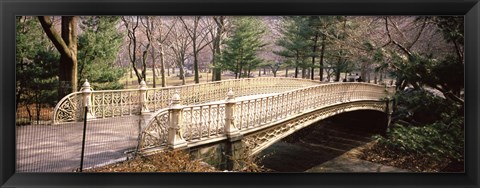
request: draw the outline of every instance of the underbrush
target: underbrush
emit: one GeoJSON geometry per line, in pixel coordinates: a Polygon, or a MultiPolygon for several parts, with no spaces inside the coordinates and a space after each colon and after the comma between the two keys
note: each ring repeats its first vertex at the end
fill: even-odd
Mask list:
{"type": "MultiPolygon", "coordinates": [[[[447,125],[442,122],[437,122],[432,124],[426,125],[421,127],[396,125],[387,132],[387,137],[375,136],[378,143],[379,147],[383,147],[398,153],[404,153],[410,155],[425,155],[437,160],[441,160],[446,158],[454,160],[461,160],[463,157],[464,136],[463,131],[457,128],[451,128],[458,126],[447,125]]],[[[454,122],[463,124],[463,120],[458,119],[454,122]]]]}
{"type": "Polygon", "coordinates": [[[192,160],[189,154],[183,151],[164,151],[157,154],[152,155],[148,156],[139,156],[133,159],[118,163],[88,170],[84,172],[214,172],[218,170],[199,160],[192,160]]]}
{"type": "Polygon", "coordinates": [[[446,169],[449,164],[456,164],[455,171],[463,171],[464,157],[464,124],[463,107],[448,102],[437,97],[431,96],[426,92],[399,92],[397,97],[399,106],[396,112],[395,111],[393,124],[384,136],[377,135],[373,137],[377,143],[365,150],[361,158],[374,162],[406,169],[416,172],[427,172],[450,171],[450,169],[446,169]]]}
{"type": "MultiPolygon", "coordinates": [[[[118,163],[100,167],[86,170],[84,172],[220,172],[223,170],[216,169],[207,163],[197,159],[192,159],[191,155],[184,151],[173,151],[167,150],[148,156],[138,156],[132,159],[118,163]]],[[[235,172],[267,172],[269,171],[262,166],[258,165],[259,158],[241,154],[243,155],[239,158],[232,161],[242,168],[235,172]]]]}
{"type": "MultiPolygon", "coordinates": [[[[386,137],[379,136],[375,136],[376,144],[362,153],[361,158],[374,162],[407,169],[414,172],[429,172],[450,171],[445,169],[450,163],[463,164],[464,158],[464,140],[463,131],[457,128],[448,128],[452,126],[441,123],[436,123],[420,127],[396,125],[388,131],[386,137]]],[[[455,121],[459,123],[464,121],[455,121]]]]}

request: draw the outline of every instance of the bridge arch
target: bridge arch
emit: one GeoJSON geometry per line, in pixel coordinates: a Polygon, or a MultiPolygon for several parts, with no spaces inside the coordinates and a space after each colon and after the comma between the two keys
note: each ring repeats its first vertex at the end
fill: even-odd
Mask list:
{"type": "MultiPolygon", "coordinates": [[[[299,115],[285,121],[276,123],[275,125],[260,131],[245,134],[242,140],[246,147],[251,151],[250,155],[255,155],[276,142],[292,134],[301,129],[320,121],[343,113],[364,110],[371,110],[381,112],[387,116],[390,114],[386,111],[387,103],[382,101],[364,100],[366,101],[360,101],[348,102],[314,110],[299,115]]],[[[389,124],[385,121],[385,125],[389,124]]]]}

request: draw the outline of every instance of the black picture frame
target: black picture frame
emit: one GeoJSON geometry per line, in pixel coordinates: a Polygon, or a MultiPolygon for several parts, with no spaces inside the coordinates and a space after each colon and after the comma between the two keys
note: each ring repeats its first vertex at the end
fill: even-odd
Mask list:
{"type": "Polygon", "coordinates": [[[479,187],[479,131],[478,127],[479,87],[479,70],[480,3],[476,0],[315,0],[174,0],[67,0],[0,0],[1,25],[0,36],[0,144],[0,187],[7,187],[198,187],[389,187],[479,187]],[[15,29],[15,15],[465,15],[465,82],[466,140],[465,173],[339,173],[263,173],[259,174],[253,173],[15,173],[15,29]]]}

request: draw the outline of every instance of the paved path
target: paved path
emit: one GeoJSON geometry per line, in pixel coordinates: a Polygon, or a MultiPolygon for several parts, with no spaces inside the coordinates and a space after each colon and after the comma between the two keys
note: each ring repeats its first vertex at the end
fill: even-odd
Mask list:
{"type": "MultiPolygon", "coordinates": [[[[80,163],[83,129],[83,122],[77,123],[66,123],[55,125],[30,125],[17,127],[17,172],[71,172],[80,167],[80,163]]],[[[87,121],[85,148],[84,168],[90,167],[104,163],[108,163],[120,159],[125,159],[125,152],[136,148],[138,133],[138,116],[129,116],[114,118],[87,121]]]]}
{"type": "MultiPolygon", "coordinates": [[[[83,129],[83,122],[73,122],[54,125],[35,125],[17,126],[17,172],[71,172],[79,168],[80,164],[83,129]]],[[[139,126],[140,116],[126,116],[124,117],[118,117],[102,119],[95,119],[87,121],[85,149],[84,168],[92,167],[115,162],[121,160],[125,160],[127,155],[125,153],[135,150],[138,142],[139,126]]],[[[237,97],[236,101],[257,98],[275,95],[275,93],[266,94],[237,97]]],[[[218,103],[226,101],[217,101],[211,103],[218,103]]]]}
{"type": "Polygon", "coordinates": [[[390,166],[388,166],[359,159],[356,156],[364,146],[360,146],[349,151],[342,155],[324,163],[313,167],[305,171],[306,172],[347,172],[345,173],[352,172],[368,173],[375,172],[392,172],[390,173],[399,172],[397,173],[410,172],[407,170],[398,168],[390,166]]]}

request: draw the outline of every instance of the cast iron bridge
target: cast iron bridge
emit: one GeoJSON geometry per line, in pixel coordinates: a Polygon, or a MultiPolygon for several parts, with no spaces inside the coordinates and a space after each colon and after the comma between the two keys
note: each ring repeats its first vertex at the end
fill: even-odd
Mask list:
{"type": "Polygon", "coordinates": [[[390,98],[394,92],[394,87],[358,82],[326,83],[310,80],[290,78],[253,78],[245,79],[228,80],[191,85],[160,88],[147,88],[143,81],[138,89],[92,91],[88,82],[85,82],[81,91],[70,94],[62,99],[55,108],[53,116],[53,124],[61,124],[82,121],[84,114],[84,107],[88,105],[87,120],[104,119],[112,118],[111,124],[119,124],[112,119],[129,116],[139,116],[141,120],[139,128],[137,151],[147,153],[168,149],[179,149],[196,147],[226,140],[239,140],[251,150],[250,154],[255,154],[281,139],[313,123],[340,113],[358,110],[374,110],[391,114],[391,103],[390,98]]]}

